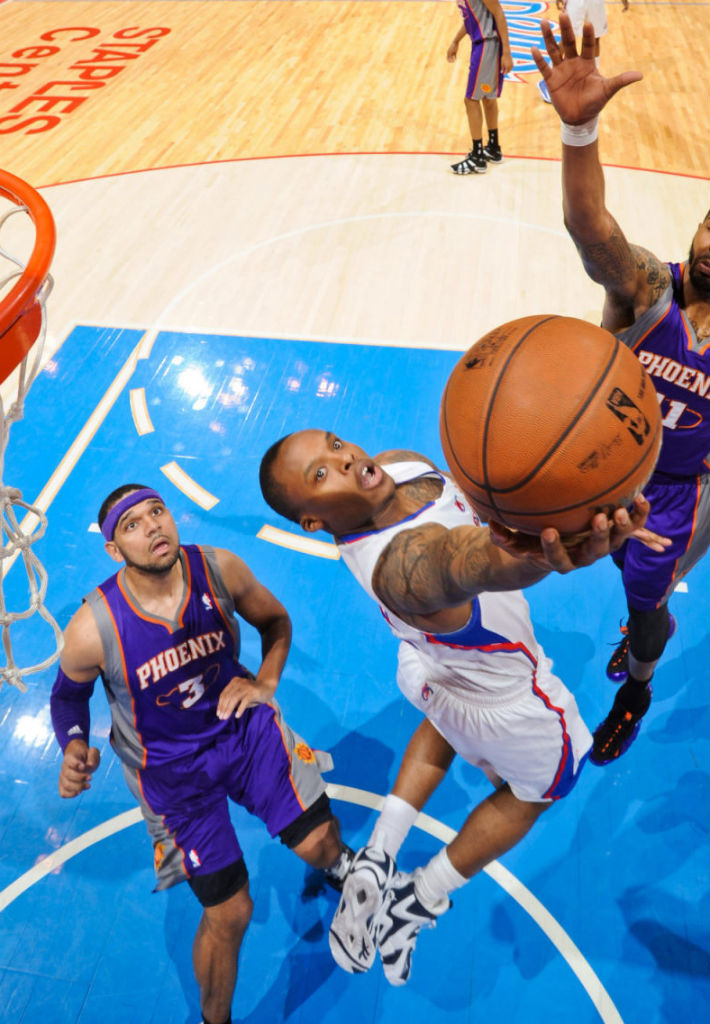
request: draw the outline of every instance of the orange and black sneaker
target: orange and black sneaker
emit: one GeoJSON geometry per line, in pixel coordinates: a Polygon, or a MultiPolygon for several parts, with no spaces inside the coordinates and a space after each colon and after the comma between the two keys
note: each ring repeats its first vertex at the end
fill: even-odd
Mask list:
{"type": "Polygon", "coordinates": [[[589,756],[592,763],[603,766],[620,757],[630,746],[637,736],[642,718],[650,706],[652,695],[652,686],[648,683],[638,707],[632,711],[625,705],[623,689],[618,692],[613,705],[606,718],[593,733],[593,745],[589,756]]]}
{"type": "Polygon", "coordinates": [[[616,683],[621,683],[626,680],[628,673],[628,656],[629,648],[628,625],[622,625],[620,628],[623,636],[621,641],[616,648],[609,661],[606,668],[606,674],[609,679],[616,683]]]}
{"type": "MultiPolygon", "coordinates": [[[[608,662],[606,669],[606,675],[613,682],[619,684],[624,682],[628,675],[628,657],[630,644],[627,624],[619,626],[623,637],[608,662]]],[[[668,641],[674,635],[677,625],[675,617],[669,612],[668,621],[668,641]]]]}

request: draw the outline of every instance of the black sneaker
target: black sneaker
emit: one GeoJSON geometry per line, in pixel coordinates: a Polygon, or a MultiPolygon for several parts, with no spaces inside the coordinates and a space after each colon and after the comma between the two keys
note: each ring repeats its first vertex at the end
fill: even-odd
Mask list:
{"type": "MultiPolygon", "coordinates": [[[[623,638],[616,648],[607,665],[606,672],[607,677],[613,682],[618,683],[622,683],[626,680],[628,673],[628,659],[629,647],[628,624],[620,626],[623,638]]],[[[674,616],[669,612],[669,627],[667,640],[671,639],[676,631],[677,623],[674,616]]]]}
{"type": "Polygon", "coordinates": [[[606,669],[606,674],[609,679],[616,683],[621,683],[626,680],[628,673],[628,656],[629,648],[628,625],[621,625],[621,630],[623,637],[609,660],[606,669]]]}
{"type": "Polygon", "coordinates": [[[336,864],[324,871],[326,881],[332,888],[338,892],[342,892],[344,881],[351,868],[355,855],[354,851],[347,845],[343,844],[340,856],[336,864]]]}
{"type": "Polygon", "coordinates": [[[502,151],[499,145],[494,146],[489,142],[483,149],[484,158],[488,163],[499,164],[503,162],[503,156],[502,151]]]}
{"type": "Polygon", "coordinates": [[[652,688],[649,683],[645,688],[647,697],[643,710],[631,711],[625,705],[623,699],[623,691],[618,692],[612,707],[606,718],[593,733],[593,745],[590,754],[590,761],[599,766],[605,765],[616,759],[626,752],[637,736],[642,718],[650,706],[652,695],[652,688]]]}
{"type": "Polygon", "coordinates": [[[487,169],[487,163],[482,150],[478,152],[472,150],[463,160],[458,163],[451,165],[451,168],[455,174],[461,175],[486,173],[487,169]]]}

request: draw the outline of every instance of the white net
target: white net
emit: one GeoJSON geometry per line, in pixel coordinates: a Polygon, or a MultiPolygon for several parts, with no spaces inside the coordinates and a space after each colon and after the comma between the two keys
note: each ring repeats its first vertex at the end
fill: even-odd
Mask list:
{"type": "MultiPolygon", "coordinates": [[[[52,287],[52,278],[48,274],[35,298],[41,315],[41,325],[35,342],[0,389],[0,562],[0,628],[5,661],[0,667],[0,684],[7,682],[25,691],[24,677],[47,668],[58,658],[62,642],[60,627],[45,606],[48,578],[47,572],[31,546],[45,534],[48,519],[42,510],[25,502],[19,489],[5,483],[5,455],[12,425],[23,417],[25,398],[41,367],[46,335],[45,303],[52,287]],[[29,618],[37,612],[53,631],[53,653],[33,664],[19,664],[13,649],[11,629],[16,623],[29,618]],[[26,573],[27,589],[16,602],[23,607],[8,608],[6,596],[8,574],[16,560],[21,560],[26,573]]],[[[21,217],[29,224],[31,217],[29,209],[13,202],[8,209],[0,212],[0,299],[7,295],[27,268],[27,260],[10,252],[7,244],[16,252],[24,231],[15,234],[9,226],[11,219],[21,217]]],[[[38,656],[34,653],[42,645],[32,643],[28,659],[38,656]]]]}

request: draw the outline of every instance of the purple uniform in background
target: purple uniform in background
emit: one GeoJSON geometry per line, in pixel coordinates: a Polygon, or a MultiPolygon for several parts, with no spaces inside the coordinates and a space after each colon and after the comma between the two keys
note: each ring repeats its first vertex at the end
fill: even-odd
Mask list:
{"type": "Polygon", "coordinates": [[[464,27],[471,40],[471,52],[469,74],[466,92],[466,98],[476,100],[500,97],[504,77],[501,69],[500,60],[502,48],[500,38],[493,15],[481,0],[457,0],[457,5],[464,21],[464,27]]]}
{"type": "Polygon", "coordinates": [[[272,837],[288,826],[326,792],[313,752],[286,724],[275,701],[248,709],[240,719],[220,720],[215,713],[220,694],[234,676],[251,676],[239,662],[240,636],[232,599],[223,581],[212,548],[193,546],[180,547],[185,591],[174,622],[148,615],[128,589],[123,569],[99,586],[86,599],[94,614],[103,644],[105,667],[103,679],[112,715],[111,743],[122,762],[128,785],[140,804],[153,841],[160,889],[193,875],[213,873],[237,861],[242,855],[229,815],[228,797],[263,819],[272,837]]]}
{"type": "Polygon", "coordinates": [[[613,557],[623,570],[624,586],[631,605],[640,610],[652,610],[666,602],[675,585],[706,552],[710,543],[710,342],[700,343],[681,307],[683,264],[669,263],[672,281],[660,299],[628,328],[618,334],[619,339],[633,350],[651,377],[657,392],[663,420],[663,442],[656,469],[644,492],[651,504],[647,527],[672,539],[672,546],[662,554],[647,549],[639,541],[631,540],[613,557]]]}

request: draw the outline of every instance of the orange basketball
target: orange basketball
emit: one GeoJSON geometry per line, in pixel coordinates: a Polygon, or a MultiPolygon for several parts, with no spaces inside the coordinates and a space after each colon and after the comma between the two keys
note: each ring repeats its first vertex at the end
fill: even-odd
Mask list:
{"type": "Polygon", "coordinates": [[[452,474],[484,520],[492,519],[530,534],[537,534],[548,525],[568,535],[586,530],[594,513],[629,505],[649,479],[659,453],[662,432],[661,417],[653,383],[634,354],[608,331],[577,319],[552,315],[536,315],[514,320],[491,331],[469,349],[453,369],[445,388],[440,409],[440,433],[444,454],[452,474]]]}

